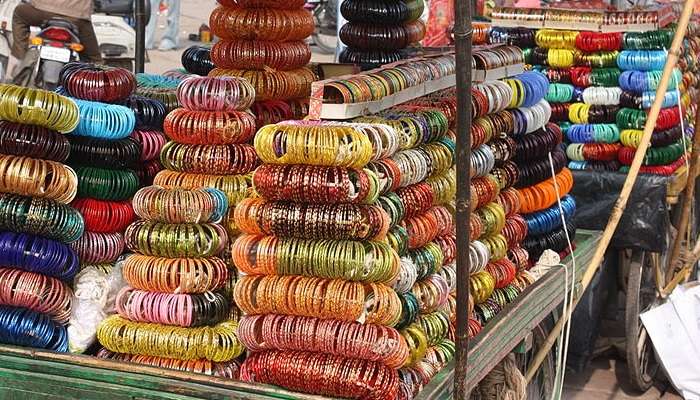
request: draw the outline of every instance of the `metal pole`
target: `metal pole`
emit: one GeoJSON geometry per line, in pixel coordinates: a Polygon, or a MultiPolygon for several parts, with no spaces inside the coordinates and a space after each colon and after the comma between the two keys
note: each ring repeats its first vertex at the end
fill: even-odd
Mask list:
{"type": "Polygon", "coordinates": [[[145,0],[135,0],[135,21],[136,25],[135,29],[136,33],[135,54],[135,73],[143,73],[145,69],[145,27],[146,25],[145,0]]]}
{"type": "Polygon", "coordinates": [[[471,105],[472,29],[472,0],[453,0],[455,9],[455,20],[454,31],[456,55],[457,120],[456,145],[456,178],[457,184],[456,213],[455,217],[457,240],[457,289],[456,304],[457,308],[456,329],[456,355],[453,400],[467,400],[469,396],[466,376],[469,345],[468,310],[470,291],[469,279],[470,263],[469,255],[470,239],[470,216],[471,210],[470,199],[471,139],[470,132],[471,122],[471,105]]]}

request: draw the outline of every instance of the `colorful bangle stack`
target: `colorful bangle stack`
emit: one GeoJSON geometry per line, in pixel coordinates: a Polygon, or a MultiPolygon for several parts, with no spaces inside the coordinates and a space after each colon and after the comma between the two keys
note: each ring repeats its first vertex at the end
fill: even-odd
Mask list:
{"type": "Polygon", "coordinates": [[[410,45],[420,42],[426,34],[426,28],[420,17],[424,8],[424,4],[422,0],[403,1],[397,4],[384,0],[375,0],[368,2],[357,0],[349,0],[343,4],[340,10],[342,15],[348,22],[343,25],[339,32],[339,38],[347,47],[340,53],[340,61],[358,64],[365,70],[372,69],[399,60],[403,58],[400,51],[410,45]]]}
{"type": "Polygon", "coordinates": [[[137,87],[135,94],[140,96],[159,101],[165,106],[167,114],[175,109],[180,107],[176,94],[177,85],[185,78],[181,76],[176,77],[170,76],[158,75],[141,73],[136,75],[137,83],[137,87]]]}
{"type": "Polygon", "coordinates": [[[136,124],[135,129],[130,135],[130,139],[136,141],[140,150],[140,159],[136,164],[135,170],[140,180],[140,186],[146,186],[151,185],[156,174],[163,169],[158,157],[161,149],[165,143],[166,139],[163,133],[163,126],[165,117],[168,111],[164,103],[159,100],[137,95],[131,95],[122,103],[127,107],[131,109],[134,113],[136,118],[136,124]]]}
{"type": "Polygon", "coordinates": [[[70,145],[64,134],[78,127],[78,109],[74,101],[55,93],[6,85],[0,85],[0,160],[0,170],[3,177],[0,187],[0,282],[0,343],[64,352],[68,351],[68,338],[66,326],[70,317],[73,295],[70,285],[79,268],[78,254],[68,244],[79,239],[85,230],[85,222],[81,214],[69,205],[78,191],[78,178],[75,171],[62,163],[68,160],[70,145]]]}

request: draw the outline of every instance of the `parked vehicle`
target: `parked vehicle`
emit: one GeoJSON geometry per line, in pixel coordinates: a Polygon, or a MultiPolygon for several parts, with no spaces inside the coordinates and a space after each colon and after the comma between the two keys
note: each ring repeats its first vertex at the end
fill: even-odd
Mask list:
{"type": "MultiPolygon", "coordinates": [[[[95,12],[92,17],[92,21],[101,54],[105,64],[132,69],[135,56],[136,35],[135,30],[135,0],[95,0],[95,12]]],[[[146,15],[150,18],[150,0],[145,1],[146,9],[146,15]]]]}
{"type": "Polygon", "coordinates": [[[2,81],[5,77],[9,60],[12,43],[12,34],[11,30],[12,26],[12,17],[14,9],[20,2],[20,0],[0,0],[0,81],[2,81]]]}
{"type": "Polygon", "coordinates": [[[312,41],[323,54],[334,54],[337,44],[337,1],[333,0],[306,0],[305,8],[312,13],[315,25],[315,30],[312,36],[312,41]]]}

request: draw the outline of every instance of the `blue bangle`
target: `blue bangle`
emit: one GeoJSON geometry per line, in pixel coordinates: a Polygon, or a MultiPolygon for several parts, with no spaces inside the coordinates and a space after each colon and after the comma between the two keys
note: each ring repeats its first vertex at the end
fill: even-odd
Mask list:
{"type": "Polygon", "coordinates": [[[79,259],[75,251],[67,245],[60,242],[29,234],[9,232],[0,232],[0,265],[42,274],[66,281],[72,280],[79,270],[79,259]]]}
{"type": "MultiPolygon", "coordinates": [[[[525,215],[524,216],[528,226],[528,236],[533,235],[542,235],[554,231],[562,226],[561,213],[558,204],[555,204],[549,208],[539,212],[525,215]]],[[[561,206],[564,212],[564,218],[567,222],[572,217],[576,209],[576,204],[574,199],[571,195],[566,195],[561,200],[561,206]]]]}
{"type": "Polygon", "coordinates": [[[66,327],[51,320],[49,316],[44,314],[35,312],[24,308],[0,305],[0,342],[8,344],[26,347],[38,348],[61,352],[68,352],[68,339],[66,327]]]}
{"type": "Polygon", "coordinates": [[[624,50],[618,54],[617,65],[622,70],[650,71],[663,70],[667,56],[666,52],[662,50],[624,50]]]}
{"type": "Polygon", "coordinates": [[[532,107],[544,98],[548,94],[550,83],[546,76],[539,72],[529,71],[515,76],[514,79],[520,80],[524,88],[524,100],[521,107],[532,107]]]}
{"type": "Polygon", "coordinates": [[[131,134],[135,127],[136,119],[134,112],[125,106],[74,99],[79,108],[80,114],[79,123],[76,129],[71,133],[76,135],[107,139],[120,139],[125,138],[131,134]]]}

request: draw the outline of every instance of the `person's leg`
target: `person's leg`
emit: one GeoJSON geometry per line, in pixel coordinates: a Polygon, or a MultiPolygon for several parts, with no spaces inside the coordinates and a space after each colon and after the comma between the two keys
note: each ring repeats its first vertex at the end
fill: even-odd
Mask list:
{"type": "Polygon", "coordinates": [[[91,21],[82,19],[71,19],[74,24],[78,27],[78,36],[84,48],[82,55],[90,61],[93,62],[101,62],[102,60],[101,54],[95,32],[91,21]]]}
{"type": "Polygon", "coordinates": [[[159,47],[160,50],[171,50],[177,48],[179,45],[179,22],[181,6],[180,0],[168,0],[167,27],[159,47]]]}
{"type": "Polygon", "coordinates": [[[12,21],[12,27],[13,43],[11,51],[12,56],[19,60],[23,59],[26,53],[28,48],[31,26],[39,26],[56,14],[50,13],[37,9],[27,3],[21,3],[14,9],[12,21]]]}
{"type": "Polygon", "coordinates": [[[154,48],[156,28],[158,23],[158,17],[160,5],[161,0],[150,0],[151,6],[151,13],[150,17],[149,22],[146,27],[146,49],[152,49],[154,48]]]}

